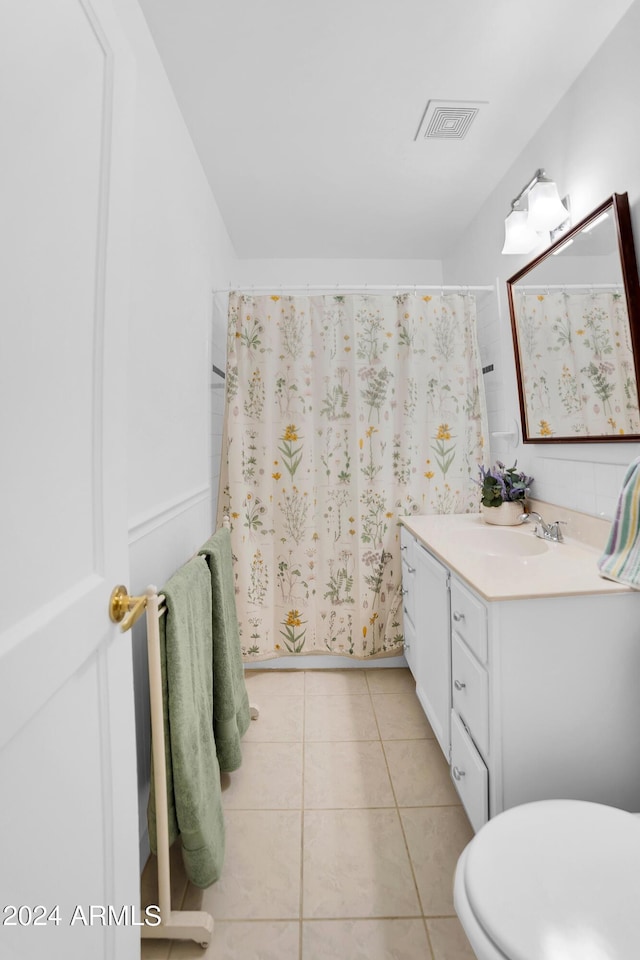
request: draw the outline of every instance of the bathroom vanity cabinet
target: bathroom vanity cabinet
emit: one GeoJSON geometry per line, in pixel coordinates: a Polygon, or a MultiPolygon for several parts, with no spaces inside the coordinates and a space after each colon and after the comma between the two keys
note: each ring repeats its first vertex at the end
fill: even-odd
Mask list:
{"type": "Polygon", "coordinates": [[[401,531],[405,633],[407,637],[407,660],[416,682],[416,692],[450,766],[452,778],[475,831],[495,814],[523,802],[556,797],[589,800],[640,812],[640,594],[589,574],[598,554],[594,550],[563,578],[560,572],[576,551],[564,544],[553,544],[554,555],[527,558],[486,555],[464,549],[465,534],[474,533],[473,517],[407,518],[401,531]]]}

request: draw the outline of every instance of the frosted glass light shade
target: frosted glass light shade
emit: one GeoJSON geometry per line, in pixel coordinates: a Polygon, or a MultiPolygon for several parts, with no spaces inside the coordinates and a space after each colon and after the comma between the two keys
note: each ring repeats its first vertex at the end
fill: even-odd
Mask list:
{"type": "Polygon", "coordinates": [[[505,241],[501,254],[522,254],[529,253],[539,245],[540,239],[536,233],[531,227],[527,211],[513,209],[505,221],[505,241]]]}
{"type": "Polygon", "coordinates": [[[567,210],[560,200],[555,182],[543,179],[534,184],[528,195],[528,220],[531,227],[536,231],[552,231],[567,219],[569,215],[567,210]]]}

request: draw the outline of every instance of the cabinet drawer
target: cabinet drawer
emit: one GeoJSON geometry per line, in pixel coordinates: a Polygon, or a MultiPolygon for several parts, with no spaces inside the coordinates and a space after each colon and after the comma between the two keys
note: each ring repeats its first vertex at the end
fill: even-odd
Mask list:
{"type": "Polygon", "coordinates": [[[451,588],[451,605],[452,627],[464,640],[479,660],[483,663],[487,663],[487,625],[486,608],[482,602],[456,579],[452,577],[451,588]]]}
{"type": "Polygon", "coordinates": [[[476,833],[488,820],[488,770],[474,746],[455,710],[451,714],[451,776],[473,829],[476,833]]]}
{"type": "Polygon", "coordinates": [[[454,631],[452,638],[452,706],[463,719],[479,750],[486,756],[489,749],[489,733],[488,674],[454,631]]]}

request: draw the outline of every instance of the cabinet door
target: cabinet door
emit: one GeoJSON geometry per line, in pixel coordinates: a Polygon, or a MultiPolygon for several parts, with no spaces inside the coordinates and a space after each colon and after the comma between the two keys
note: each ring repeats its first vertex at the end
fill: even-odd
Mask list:
{"type": "Polygon", "coordinates": [[[405,615],[403,628],[404,634],[404,655],[408,666],[413,676],[414,680],[417,680],[418,674],[418,649],[415,636],[415,629],[410,620],[405,615]]]}
{"type": "Polygon", "coordinates": [[[416,691],[439,743],[448,762],[450,755],[451,668],[449,578],[448,570],[420,545],[416,544],[414,551],[415,577],[415,634],[418,653],[416,691]]]}
{"type": "Polygon", "coordinates": [[[409,619],[411,623],[411,628],[415,625],[414,602],[415,594],[414,579],[415,569],[414,554],[417,544],[414,537],[403,527],[401,530],[401,544],[403,599],[403,610],[404,618],[409,619]]]}
{"type": "Polygon", "coordinates": [[[417,668],[418,652],[415,637],[415,565],[414,554],[418,544],[415,539],[403,526],[401,534],[402,576],[403,610],[404,654],[408,665],[415,679],[417,678],[418,666],[417,668]]]}

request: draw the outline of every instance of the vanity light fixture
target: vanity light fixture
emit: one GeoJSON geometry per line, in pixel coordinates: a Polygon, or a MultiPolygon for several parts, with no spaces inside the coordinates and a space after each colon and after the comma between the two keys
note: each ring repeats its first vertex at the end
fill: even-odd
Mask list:
{"type": "Polygon", "coordinates": [[[559,196],[555,182],[547,178],[543,170],[537,170],[535,181],[529,192],[528,199],[528,219],[535,231],[552,231],[567,219],[568,213],[559,196]]]}
{"type": "Polygon", "coordinates": [[[569,212],[559,197],[556,183],[547,177],[544,169],[538,169],[531,180],[521,191],[512,204],[512,209],[505,221],[505,242],[502,250],[502,254],[521,254],[530,252],[549,238],[544,236],[568,220],[569,212]],[[527,201],[527,208],[522,207],[525,197],[527,201]]]}
{"type": "Polygon", "coordinates": [[[528,213],[526,209],[518,209],[514,202],[511,212],[505,220],[505,240],[502,253],[507,254],[529,253],[540,244],[540,238],[528,223],[528,213]]]}

